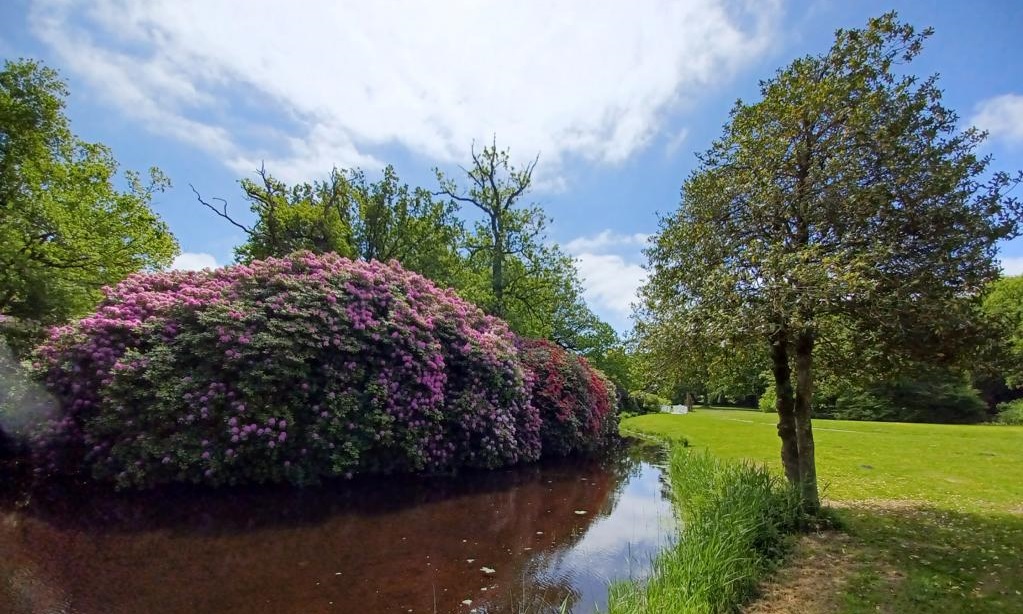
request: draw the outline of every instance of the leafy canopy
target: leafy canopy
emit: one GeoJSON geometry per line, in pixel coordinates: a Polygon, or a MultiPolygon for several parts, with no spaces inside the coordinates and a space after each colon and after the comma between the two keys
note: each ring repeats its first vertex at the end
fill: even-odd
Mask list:
{"type": "Polygon", "coordinates": [[[514,166],[507,150],[498,149],[496,140],[481,150],[472,149],[472,165],[464,170],[465,188],[453,179],[436,170],[440,189],[438,193],[482,215],[466,237],[463,251],[466,271],[465,284],[458,289],[489,313],[506,319],[515,331],[522,335],[551,339],[566,348],[585,353],[607,351],[617,340],[614,331],[593,314],[582,299],[582,288],[573,259],[557,246],[548,242],[546,232],[550,221],[539,206],[522,203],[533,184],[533,174],[538,158],[521,167],[514,166]]]}
{"type": "Polygon", "coordinates": [[[663,334],[662,349],[675,353],[691,345],[702,348],[724,347],[726,355],[761,342],[781,327],[815,332],[821,358],[838,368],[896,368],[917,360],[947,362],[964,355],[977,337],[977,305],[986,285],[998,276],[997,241],[1016,236],[1020,205],[1004,193],[1016,182],[1004,173],[988,173],[989,159],[974,152],[985,135],[972,128],[959,131],[957,113],[943,106],[935,76],[923,80],[894,72],[896,67],[915,58],[929,34],[897,21],[894,13],[872,20],[867,29],[839,31],[833,48],[825,55],[800,58],[761,85],[761,101],[736,104],[723,134],[700,159],[700,165],[684,183],[680,210],[664,218],[655,244],[648,252],[653,274],[643,293],[642,327],[650,337],[663,334]]]}
{"type": "Polygon", "coordinates": [[[986,333],[979,307],[985,286],[998,277],[997,244],[1018,234],[1019,202],[1005,194],[1019,179],[988,171],[990,159],[974,153],[985,135],[972,128],[959,131],[957,113],[942,105],[936,77],[922,79],[898,71],[919,54],[930,30],[918,31],[889,12],[861,29],[837,31],[833,47],[825,54],[799,58],[762,83],[760,101],[736,104],[723,133],[699,159],[700,164],[683,184],[681,208],[661,221],[661,230],[649,252],[651,275],[644,290],[643,333],[674,340],[656,347],[717,346],[724,356],[741,356],[756,344],[769,354],[775,387],[783,461],[789,481],[799,484],[808,511],[818,507],[811,415],[815,373],[898,372],[922,363],[946,368],[967,361],[986,333]]]}
{"type": "Polygon", "coordinates": [[[169,265],[179,247],[167,227],[149,207],[154,196],[170,183],[156,167],[149,170],[148,182],[131,170],[122,177],[127,189],[119,189],[118,164],[109,148],[101,144],[84,142],[73,134],[64,110],[69,91],[57,72],[31,60],[6,61],[0,75],[0,314],[25,322],[52,324],[89,311],[100,298],[100,287],[116,283],[135,271],[158,269],[169,265]]]}

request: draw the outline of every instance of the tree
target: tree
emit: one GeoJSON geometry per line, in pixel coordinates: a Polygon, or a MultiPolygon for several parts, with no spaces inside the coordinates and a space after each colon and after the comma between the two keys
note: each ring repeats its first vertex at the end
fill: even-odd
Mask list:
{"type": "Polygon", "coordinates": [[[957,130],[957,114],[943,106],[935,76],[923,80],[893,72],[896,66],[913,60],[932,31],[917,31],[890,13],[870,21],[865,29],[838,30],[833,47],[823,55],[800,58],[761,84],[761,100],[751,104],[737,103],[724,130],[683,185],[680,210],[662,220],[656,243],[648,250],[652,274],[644,290],[645,316],[654,330],[671,330],[683,336],[693,331],[726,347],[743,347],[755,341],[769,356],[775,389],[782,460],[788,480],[800,487],[807,510],[819,507],[810,409],[816,371],[865,370],[893,373],[911,364],[952,365],[967,356],[980,332],[979,306],[985,286],[998,276],[997,242],[1018,235],[1019,205],[1005,193],[1017,181],[1002,173],[988,174],[989,159],[973,153],[985,135],[973,129],[957,130]]]}
{"type": "Polygon", "coordinates": [[[397,260],[404,266],[446,286],[453,286],[460,278],[458,247],[462,233],[461,223],[454,216],[456,207],[448,203],[433,200],[429,191],[402,184],[392,166],[387,166],[380,181],[371,182],[360,169],[345,170],[333,169],[327,179],[290,186],[272,176],[263,168],[257,171],[258,181],[245,179],[240,182],[257,221],[250,227],[230,215],[225,201],[209,202],[197,194],[200,203],[247,234],[247,240],[236,249],[236,258],[242,262],[285,256],[301,249],[321,253],[335,252],[345,257],[381,261],[397,260]]]}
{"type": "Polygon", "coordinates": [[[89,311],[100,297],[100,289],[140,270],[154,270],[168,266],[179,247],[166,225],[150,208],[152,197],[170,184],[157,168],[150,169],[147,183],[139,173],[125,172],[126,191],[117,189],[118,165],[109,147],[83,141],[73,134],[64,111],[69,91],[57,72],[31,60],[6,61],[0,75],[0,312],[8,330],[13,319],[17,329],[30,334],[15,341],[20,351],[30,344],[39,325],[54,324],[89,311]]]}
{"type": "Polygon", "coordinates": [[[509,310],[508,302],[518,300],[529,301],[519,284],[556,267],[558,254],[551,251],[541,242],[548,220],[538,207],[519,208],[519,200],[529,190],[538,157],[520,169],[512,165],[507,151],[497,149],[496,141],[477,153],[474,143],[471,151],[472,168],[463,169],[471,185],[467,192],[460,190],[455,182],[436,169],[440,189],[436,194],[446,196],[456,203],[471,205],[483,213],[483,220],[476,225],[475,232],[469,237],[466,246],[471,264],[484,263],[488,272],[486,279],[490,294],[487,306],[489,313],[504,318],[509,310]]]}
{"type": "Polygon", "coordinates": [[[515,331],[522,335],[552,339],[567,349],[584,352],[589,344],[600,343],[602,323],[588,308],[582,298],[581,284],[573,260],[556,246],[546,243],[546,228],[550,221],[538,206],[523,206],[521,202],[532,186],[532,176],[539,157],[520,168],[512,165],[508,151],[497,149],[496,140],[479,152],[474,145],[471,151],[472,166],[464,171],[469,187],[462,190],[454,180],[436,170],[440,188],[437,194],[450,198],[453,202],[471,206],[483,215],[466,239],[464,247],[469,282],[460,290],[491,314],[506,319],[515,331]]]}
{"type": "Polygon", "coordinates": [[[769,364],[764,349],[758,346],[726,344],[707,331],[689,327],[685,321],[640,317],[636,324],[638,352],[645,370],[650,374],[651,388],[676,401],[688,404],[691,396],[703,396],[708,404],[726,398],[752,405],[763,391],[763,373],[769,364]]]}
{"type": "Polygon", "coordinates": [[[256,220],[250,228],[228,214],[226,201],[219,199],[219,208],[206,201],[196,192],[199,202],[247,234],[246,242],[235,248],[236,260],[246,263],[271,257],[282,257],[297,251],[307,250],[316,253],[334,252],[347,257],[355,257],[350,219],[352,205],[348,181],[343,172],[333,169],[327,180],[289,186],[274,177],[262,166],[256,173],[260,180],[243,179],[239,182],[256,220]]]}

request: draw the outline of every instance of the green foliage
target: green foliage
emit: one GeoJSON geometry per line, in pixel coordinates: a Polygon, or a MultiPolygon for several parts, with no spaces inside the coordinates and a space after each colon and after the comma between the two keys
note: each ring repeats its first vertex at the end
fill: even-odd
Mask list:
{"type": "Polygon", "coordinates": [[[238,261],[245,263],[305,250],[315,253],[334,253],[363,260],[396,261],[445,287],[455,288],[461,296],[509,322],[514,331],[526,337],[545,338],[613,369],[613,358],[604,359],[620,343],[614,330],[594,314],[583,301],[581,284],[573,259],[545,239],[549,221],[538,206],[522,206],[519,201],[530,189],[535,162],[520,170],[511,165],[507,152],[498,150],[495,144],[473,153],[473,165],[467,172],[470,188],[462,193],[454,181],[437,172],[442,194],[448,201],[436,200],[430,191],[401,184],[393,167],[384,168],[382,179],[370,182],[361,170],[333,170],[327,180],[289,186],[260,169],[257,181],[246,179],[240,182],[256,222],[250,226],[229,215],[226,204],[199,199],[200,203],[247,234],[247,241],[235,250],[238,261]],[[456,215],[462,204],[471,204],[485,214],[468,233],[456,215]]]}
{"type": "Polygon", "coordinates": [[[669,466],[669,477],[674,503],[682,525],[676,542],[654,560],[652,576],[644,583],[619,583],[611,586],[608,610],[610,614],[629,614],[651,612],[714,614],[733,611],[753,596],[758,582],[784,554],[789,543],[787,536],[799,528],[798,500],[794,492],[760,465],[718,460],[708,454],[677,447],[673,450],[669,466]]]}
{"type": "Polygon", "coordinates": [[[811,508],[817,499],[810,413],[815,375],[822,372],[848,375],[898,373],[913,363],[950,367],[968,365],[990,331],[979,309],[986,286],[999,276],[998,242],[1018,236],[1020,203],[1008,193],[1020,180],[988,169],[990,160],[975,153],[985,135],[971,127],[960,131],[958,114],[943,105],[936,77],[921,79],[892,69],[916,58],[931,30],[918,31],[890,13],[869,21],[865,29],[839,30],[828,53],[800,58],[760,84],[760,101],[736,104],[723,133],[699,159],[701,163],[684,182],[680,209],[661,220],[660,230],[648,252],[651,273],[643,292],[642,331],[663,354],[683,358],[690,347],[720,355],[769,354],[779,399],[779,430],[787,478],[804,486],[804,499],[811,508]]]}
{"type": "Polygon", "coordinates": [[[777,399],[775,386],[772,381],[768,386],[764,392],[760,397],[758,401],[758,408],[761,412],[768,413],[776,412],[776,401],[777,399]]]}
{"type": "Polygon", "coordinates": [[[997,421],[999,424],[1023,426],[1023,399],[1006,402],[998,405],[998,412],[997,421]]]}
{"type": "MultiPolygon", "coordinates": [[[[966,424],[984,422],[987,418],[987,406],[976,390],[963,380],[954,376],[932,377],[901,377],[865,385],[844,384],[838,387],[823,387],[814,394],[814,416],[844,420],[966,424]]],[[[758,406],[762,412],[776,412],[775,386],[771,384],[760,398],[758,406]]]]}
{"type": "Polygon", "coordinates": [[[387,166],[380,181],[369,181],[362,170],[332,170],[327,180],[289,186],[276,179],[264,169],[258,172],[259,181],[244,179],[241,184],[257,222],[250,227],[231,217],[223,204],[219,207],[200,198],[201,203],[248,234],[247,241],[236,249],[237,260],[245,263],[270,257],[284,257],[296,251],[306,250],[316,253],[334,252],[347,257],[386,262],[396,259],[405,267],[448,287],[461,283],[462,268],[457,250],[463,233],[461,223],[455,216],[456,206],[434,200],[428,191],[401,183],[393,167],[387,166]]]}
{"type": "Polygon", "coordinates": [[[987,419],[987,406],[970,385],[953,377],[942,380],[928,380],[901,378],[858,389],[852,389],[842,392],[834,401],[834,407],[829,414],[836,419],[911,422],[948,423],[977,423],[987,419]]]}
{"type": "Polygon", "coordinates": [[[983,302],[983,310],[986,316],[992,320],[992,325],[1002,333],[1000,360],[996,361],[996,371],[1011,389],[1023,385],[1023,276],[1003,277],[991,283],[983,302]]]}
{"type": "Polygon", "coordinates": [[[456,181],[436,170],[441,193],[456,203],[470,206],[483,215],[468,234],[464,246],[466,274],[466,283],[458,288],[461,294],[482,307],[489,313],[505,319],[516,332],[525,336],[551,339],[565,348],[584,353],[600,352],[615,343],[614,331],[593,314],[582,299],[582,287],[572,258],[546,240],[546,232],[550,221],[539,207],[521,203],[531,188],[537,159],[517,168],[511,161],[508,151],[497,149],[496,140],[479,151],[472,149],[472,163],[465,171],[466,188],[460,188],[456,181]]]}
{"type": "Polygon", "coordinates": [[[635,390],[628,393],[627,401],[624,409],[637,415],[659,412],[662,406],[671,405],[671,401],[661,396],[643,391],[635,390]]]}
{"type": "Polygon", "coordinates": [[[6,61],[0,75],[0,315],[18,320],[10,339],[18,352],[35,339],[40,328],[89,311],[100,298],[100,288],[117,282],[135,271],[156,269],[168,266],[179,247],[167,227],[149,207],[153,197],[170,184],[158,169],[150,169],[147,182],[138,173],[126,172],[122,178],[128,190],[117,190],[118,165],[108,147],[76,138],[64,113],[68,90],[57,72],[31,60],[6,61]]]}
{"type": "Polygon", "coordinates": [[[892,65],[914,59],[930,31],[918,33],[888,14],[861,30],[840,31],[829,54],[798,59],[762,84],[760,102],[736,104],[724,133],[701,158],[700,167],[685,181],[681,209],[661,221],[661,231],[648,253],[653,271],[644,293],[646,327],[677,347],[744,347],[775,332],[779,326],[808,332],[834,343],[817,345],[819,360],[852,368],[881,363],[898,367],[907,356],[942,363],[961,356],[975,343],[978,300],[987,284],[998,276],[997,241],[1017,234],[1018,203],[1004,194],[1013,181],[997,172],[986,185],[976,179],[988,173],[988,160],[973,153],[984,136],[973,129],[959,131],[955,112],[943,106],[936,80],[894,75],[892,65]]]}

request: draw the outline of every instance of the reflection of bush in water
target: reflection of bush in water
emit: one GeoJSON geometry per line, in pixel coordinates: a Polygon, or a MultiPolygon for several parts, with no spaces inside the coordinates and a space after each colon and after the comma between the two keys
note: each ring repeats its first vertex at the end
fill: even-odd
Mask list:
{"type": "MultiPolygon", "coordinates": [[[[458,480],[403,480],[347,485],[348,495],[325,490],[289,490],[214,492],[179,491],[150,496],[106,496],[78,502],[67,496],[58,498],[66,507],[18,512],[18,535],[4,535],[11,523],[0,529],[0,542],[7,543],[1,567],[16,565],[37,568],[36,579],[56,578],[82,610],[242,611],[252,603],[288,604],[288,609],[317,609],[327,602],[365,605],[362,611],[393,610],[394,604],[431,612],[437,587],[437,612],[454,611],[465,598],[501,607],[522,596],[528,559],[546,550],[564,551],[577,542],[596,518],[610,510],[608,504],[627,465],[579,461],[480,475],[467,474],[458,480]],[[483,565],[497,570],[491,577],[479,571],[483,565]],[[483,592],[479,588],[496,584],[498,588],[483,592]]],[[[550,589],[559,595],[570,595],[570,585],[550,589]]]]}

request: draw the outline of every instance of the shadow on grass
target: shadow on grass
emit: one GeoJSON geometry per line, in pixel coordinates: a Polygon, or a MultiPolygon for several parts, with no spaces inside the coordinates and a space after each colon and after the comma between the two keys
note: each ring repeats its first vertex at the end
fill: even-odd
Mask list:
{"type": "Polygon", "coordinates": [[[840,504],[839,515],[857,544],[854,567],[839,601],[842,613],[891,612],[900,613],[937,612],[948,614],[955,612],[1023,613],[1023,515],[1000,512],[966,512],[952,511],[915,502],[877,501],[840,504]]]}

